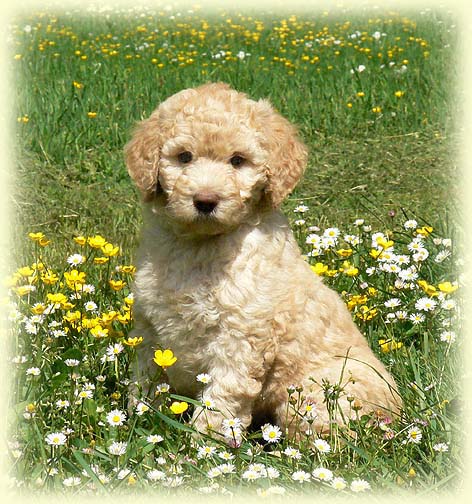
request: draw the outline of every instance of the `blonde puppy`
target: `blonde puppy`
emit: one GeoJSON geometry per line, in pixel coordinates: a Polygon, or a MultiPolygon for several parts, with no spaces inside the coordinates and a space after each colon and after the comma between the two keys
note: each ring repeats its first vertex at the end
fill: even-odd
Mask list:
{"type": "Polygon", "coordinates": [[[277,208],[301,178],[306,165],[307,150],[298,138],[295,128],[275,111],[267,100],[254,101],[220,82],[182,91],[168,98],[145,120],[140,123],[125,150],[129,173],[142,193],[145,223],[138,256],[135,286],[134,334],[145,337],[139,349],[139,370],[137,378],[144,390],[155,370],[152,354],[156,348],[171,348],[178,360],[168,371],[169,384],[181,395],[213,401],[215,410],[196,409],[193,420],[197,430],[221,432],[224,418],[239,417],[244,428],[254,419],[271,418],[291,436],[302,428],[305,419],[321,433],[329,430],[331,421],[344,422],[355,414],[353,403],[364,411],[379,410],[388,415],[397,414],[401,405],[393,379],[371,350],[339,296],[322,283],[302,257],[286,219],[277,208]],[[288,388],[303,387],[304,404],[290,404],[288,388]],[[198,373],[208,373],[212,379],[204,385],[195,379],[198,373]]]}

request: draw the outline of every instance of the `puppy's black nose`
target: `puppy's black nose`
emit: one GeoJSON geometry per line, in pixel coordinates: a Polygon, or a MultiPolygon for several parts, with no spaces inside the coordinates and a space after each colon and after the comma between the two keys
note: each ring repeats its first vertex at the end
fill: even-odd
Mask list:
{"type": "Polygon", "coordinates": [[[193,200],[195,208],[202,214],[209,214],[215,209],[219,202],[219,198],[217,194],[212,192],[200,192],[195,194],[193,200]]]}

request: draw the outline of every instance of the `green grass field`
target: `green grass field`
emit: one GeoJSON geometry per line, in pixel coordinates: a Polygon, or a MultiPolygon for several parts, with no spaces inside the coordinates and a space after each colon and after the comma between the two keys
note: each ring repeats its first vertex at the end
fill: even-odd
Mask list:
{"type": "Polygon", "coordinates": [[[395,12],[348,10],[285,12],[191,8],[94,12],[35,12],[17,17],[12,23],[11,61],[14,79],[16,166],[14,189],[11,196],[14,270],[9,278],[13,389],[11,395],[9,436],[13,483],[20,489],[99,492],[193,491],[222,494],[244,492],[259,496],[294,495],[314,491],[324,495],[384,491],[417,495],[455,488],[461,478],[460,375],[460,285],[457,268],[460,242],[455,89],[451,85],[457,74],[455,21],[442,10],[395,12]],[[297,445],[284,437],[264,449],[260,431],[244,437],[241,445],[234,449],[209,438],[193,441],[191,429],[178,409],[193,403],[163,390],[160,408],[126,412],[127,393],[136,342],[126,339],[132,323],[132,280],[134,255],[141,221],[138,195],[126,173],[122,151],[136,122],[149,115],[159,102],[177,91],[209,81],[225,81],[254,98],[270,98],[276,109],[297,124],[311,154],[306,175],[284,206],[306,258],[343,297],[373,348],[395,376],[406,405],[402,420],[376,419],[359,413],[347,428],[334,429],[323,446],[307,436],[297,445]],[[335,243],[322,241],[334,227],[335,243]]]}

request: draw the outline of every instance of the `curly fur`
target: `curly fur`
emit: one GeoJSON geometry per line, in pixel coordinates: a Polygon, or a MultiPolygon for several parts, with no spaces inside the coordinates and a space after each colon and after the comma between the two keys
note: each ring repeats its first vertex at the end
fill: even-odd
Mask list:
{"type": "Polygon", "coordinates": [[[137,378],[143,385],[154,372],[153,349],[170,347],[179,360],[167,370],[170,383],[177,392],[196,398],[210,397],[222,413],[195,411],[194,420],[198,430],[220,430],[223,417],[239,417],[246,428],[254,418],[270,414],[278,424],[290,432],[294,429],[294,412],[288,405],[288,386],[302,386],[305,400],[315,404],[318,411],[314,426],[318,431],[327,431],[332,417],[326,407],[322,383],[340,384],[343,388],[334,420],[341,422],[353,415],[352,400],[360,401],[364,411],[379,410],[391,415],[399,412],[401,402],[396,393],[393,379],[371,350],[339,296],[322,283],[303,259],[285,218],[277,208],[298,182],[306,166],[307,150],[297,135],[296,129],[264,100],[255,101],[223,84],[209,84],[182,91],[163,102],[148,119],[140,123],[125,150],[128,171],[142,193],[145,223],[138,258],[138,270],[135,282],[135,334],[144,336],[144,342],[139,348],[140,373],[137,378]],[[201,214],[194,202],[203,196],[217,204],[211,213],[201,214]],[[210,374],[213,380],[205,386],[196,381],[196,375],[203,372],[210,374]],[[236,153],[245,160],[240,166],[233,166],[230,161],[236,153]],[[179,162],[181,152],[193,153],[191,162],[179,162]]]}

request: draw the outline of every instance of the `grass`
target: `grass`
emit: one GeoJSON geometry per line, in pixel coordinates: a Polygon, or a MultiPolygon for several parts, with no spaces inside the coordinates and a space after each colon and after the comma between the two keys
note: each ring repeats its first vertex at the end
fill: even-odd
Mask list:
{"type": "Polygon", "coordinates": [[[12,25],[12,63],[16,80],[15,95],[17,162],[15,187],[12,195],[13,223],[18,238],[12,246],[13,263],[19,267],[9,280],[14,384],[11,402],[10,452],[13,476],[22,488],[73,492],[91,488],[97,492],[187,491],[198,487],[203,492],[241,492],[296,495],[304,491],[352,493],[368,483],[373,490],[422,493],[451,488],[460,481],[460,391],[458,385],[461,342],[453,337],[460,325],[460,298],[456,292],[459,235],[458,220],[454,90],[448,84],[455,72],[455,37],[452,20],[441,10],[394,13],[351,11],[284,13],[188,10],[180,12],[160,9],[87,15],[61,12],[23,13],[12,25]],[[224,80],[255,98],[268,97],[282,113],[298,124],[311,153],[306,176],[284,206],[301,246],[313,266],[342,295],[372,347],[396,377],[406,406],[402,420],[391,424],[361,414],[349,426],[356,436],[341,427],[328,437],[329,453],[316,449],[308,438],[296,446],[283,436],[277,444],[264,446],[260,432],[250,434],[237,449],[203,438],[196,447],[185,416],[175,412],[174,401],[192,406],[192,401],[163,391],[160,408],[128,413],[122,426],[111,426],[106,417],[111,410],[126,411],[129,370],[134,358],[134,344],[126,339],[132,323],[132,265],[140,222],[139,198],[126,173],[121,152],[135,122],[149,114],[161,100],[180,89],[212,80],[224,80]],[[393,241],[395,255],[407,256],[419,277],[402,286],[387,267],[395,262],[371,252],[384,249],[374,239],[376,231],[393,241]],[[75,265],[95,292],[78,296],[82,280],[69,277],[72,267],[66,259],[80,253],[85,262],[75,265]],[[341,231],[336,246],[317,249],[314,244],[330,226],[341,231]],[[99,234],[121,249],[116,256],[87,239],[99,234]],[[312,477],[318,467],[330,468],[342,490],[335,490],[333,482],[312,477]],[[417,237],[429,256],[417,258],[409,247],[417,237]],[[48,444],[47,435],[60,432],[66,436],[66,443],[48,444]],[[128,443],[123,455],[112,455],[114,441],[128,443]],[[426,298],[435,305],[431,311],[419,308],[426,298]],[[395,310],[384,304],[393,298],[399,301],[395,310]],[[160,435],[159,442],[148,441],[149,435],[160,435]],[[391,314],[406,311],[406,319],[391,314]],[[222,468],[226,456],[232,465],[222,468]]]}

